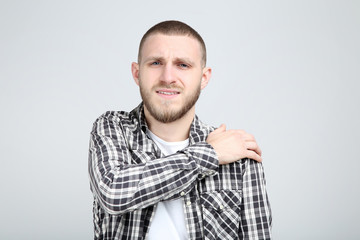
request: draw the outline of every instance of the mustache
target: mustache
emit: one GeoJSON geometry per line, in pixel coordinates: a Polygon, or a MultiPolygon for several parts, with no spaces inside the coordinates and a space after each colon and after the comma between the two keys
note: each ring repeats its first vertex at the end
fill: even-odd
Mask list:
{"type": "MultiPolygon", "coordinates": [[[[169,83],[161,82],[157,84],[151,89],[156,89],[161,88],[170,89],[178,91],[182,91],[183,89],[183,87],[175,83],[169,83]]],[[[139,80],[141,84],[142,81],[141,80],[140,73],[139,75],[139,80]]]]}
{"type": "Polygon", "coordinates": [[[162,88],[174,90],[178,91],[182,91],[183,89],[183,88],[175,83],[165,84],[167,83],[160,83],[156,85],[153,88],[155,89],[162,88]]]}

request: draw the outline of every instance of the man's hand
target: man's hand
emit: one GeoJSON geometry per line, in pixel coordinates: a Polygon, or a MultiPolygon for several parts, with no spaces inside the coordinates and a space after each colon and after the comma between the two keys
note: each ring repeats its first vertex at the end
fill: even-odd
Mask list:
{"type": "Polygon", "coordinates": [[[226,130],[226,127],[223,123],[219,128],[209,134],[207,138],[206,142],[210,144],[215,150],[219,159],[219,163],[220,165],[234,162],[243,158],[248,158],[253,159],[259,162],[262,162],[261,151],[253,135],[249,134],[242,130],[226,130]]]}

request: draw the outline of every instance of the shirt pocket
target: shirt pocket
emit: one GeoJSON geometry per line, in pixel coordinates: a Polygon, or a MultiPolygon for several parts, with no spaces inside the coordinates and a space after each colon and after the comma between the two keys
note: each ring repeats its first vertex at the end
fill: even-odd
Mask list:
{"type": "Polygon", "coordinates": [[[204,231],[204,239],[238,239],[238,234],[240,217],[241,211],[240,206],[242,199],[242,194],[241,190],[221,190],[219,191],[205,192],[200,195],[200,199],[202,210],[203,223],[204,231]]]}

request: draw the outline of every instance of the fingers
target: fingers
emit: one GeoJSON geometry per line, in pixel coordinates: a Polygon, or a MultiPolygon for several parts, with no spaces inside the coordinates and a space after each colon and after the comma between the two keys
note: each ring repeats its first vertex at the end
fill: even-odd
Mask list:
{"type": "Polygon", "coordinates": [[[248,151],[247,156],[249,158],[254,160],[258,162],[262,162],[262,160],[261,156],[256,153],[257,152],[252,151],[248,151]]]}
{"type": "Polygon", "coordinates": [[[231,131],[236,132],[237,135],[241,138],[243,142],[243,146],[246,150],[245,155],[246,157],[254,160],[258,162],[262,162],[262,152],[256,141],[254,136],[253,135],[248,133],[243,130],[228,130],[228,132],[231,131]]]}
{"type": "Polygon", "coordinates": [[[248,133],[243,130],[237,130],[242,136],[242,137],[246,143],[246,145],[247,149],[255,151],[259,156],[262,156],[262,152],[256,141],[254,136],[253,135],[248,133]]]}
{"type": "Polygon", "coordinates": [[[241,135],[244,140],[251,141],[255,141],[255,137],[251,134],[248,133],[243,130],[234,130],[237,132],[241,135]]]}
{"type": "Polygon", "coordinates": [[[260,148],[256,142],[254,141],[246,141],[245,143],[245,147],[249,150],[255,151],[259,156],[262,156],[262,152],[260,148]]]}
{"type": "Polygon", "coordinates": [[[259,156],[262,156],[262,152],[260,148],[261,147],[257,147],[257,149],[255,150],[259,156]]]}

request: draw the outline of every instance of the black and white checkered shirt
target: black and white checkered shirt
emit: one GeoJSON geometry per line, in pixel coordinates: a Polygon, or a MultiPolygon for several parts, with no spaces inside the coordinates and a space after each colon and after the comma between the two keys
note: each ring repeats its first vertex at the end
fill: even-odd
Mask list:
{"type": "Polygon", "coordinates": [[[158,202],[168,200],[183,198],[187,229],[189,239],[271,239],[271,211],[265,187],[265,181],[262,164],[250,159],[243,159],[233,163],[219,166],[217,157],[213,148],[205,141],[208,135],[214,128],[205,125],[195,116],[191,127],[189,139],[189,146],[175,154],[164,157],[157,146],[146,133],[147,126],[145,121],[142,103],[130,113],[109,111],[98,118],[94,124],[91,134],[89,156],[89,166],[90,186],[94,196],[94,203],[93,210],[95,239],[146,239],[158,202]]]}

